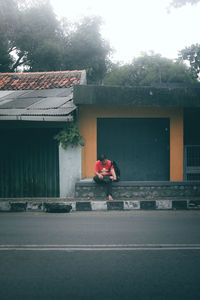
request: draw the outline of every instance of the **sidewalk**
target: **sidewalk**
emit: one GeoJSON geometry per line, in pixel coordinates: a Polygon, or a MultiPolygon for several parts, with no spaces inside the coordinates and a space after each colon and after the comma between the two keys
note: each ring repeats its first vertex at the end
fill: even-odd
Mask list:
{"type": "Polygon", "coordinates": [[[131,210],[190,210],[194,209],[196,210],[200,210],[200,197],[196,198],[190,199],[187,200],[177,199],[170,200],[166,199],[158,200],[143,200],[145,199],[137,200],[126,199],[109,201],[103,200],[95,200],[59,198],[25,198],[13,199],[9,198],[0,200],[0,212],[55,212],[53,213],[63,212],[64,213],[76,211],[97,211],[122,210],[126,211],[131,210]]]}

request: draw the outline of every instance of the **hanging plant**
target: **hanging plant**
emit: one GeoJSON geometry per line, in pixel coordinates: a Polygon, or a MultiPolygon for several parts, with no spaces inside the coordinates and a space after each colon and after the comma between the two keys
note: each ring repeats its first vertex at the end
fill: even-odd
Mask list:
{"type": "Polygon", "coordinates": [[[58,141],[61,145],[63,149],[67,149],[69,145],[70,146],[84,146],[84,140],[82,136],[80,136],[78,126],[76,122],[68,122],[66,126],[55,136],[54,135],[54,139],[58,141]]]}

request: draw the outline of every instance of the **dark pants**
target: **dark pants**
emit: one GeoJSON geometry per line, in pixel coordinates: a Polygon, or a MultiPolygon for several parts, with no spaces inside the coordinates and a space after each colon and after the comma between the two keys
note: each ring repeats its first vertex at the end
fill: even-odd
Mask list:
{"type": "Polygon", "coordinates": [[[106,194],[107,196],[111,195],[112,197],[112,180],[108,177],[111,175],[107,176],[103,176],[103,179],[99,179],[99,178],[97,175],[93,177],[93,180],[98,184],[104,184],[106,187],[106,194]]]}

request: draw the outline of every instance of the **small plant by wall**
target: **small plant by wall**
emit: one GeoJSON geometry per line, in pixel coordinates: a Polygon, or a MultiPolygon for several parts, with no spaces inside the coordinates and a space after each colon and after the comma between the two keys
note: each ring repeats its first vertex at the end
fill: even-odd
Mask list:
{"type": "Polygon", "coordinates": [[[76,122],[68,122],[64,128],[55,136],[54,135],[54,139],[58,141],[61,145],[63,149],[66,149],[70,146],[84,146],[84,139],[81,135],[80,137],[78,126],[76,122]]]}

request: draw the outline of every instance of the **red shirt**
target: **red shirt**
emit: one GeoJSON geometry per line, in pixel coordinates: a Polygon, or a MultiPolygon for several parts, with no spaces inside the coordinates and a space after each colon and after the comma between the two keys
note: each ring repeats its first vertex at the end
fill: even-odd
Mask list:
{"type": "Polygon", "coordinates": [[[108,174],[106,175],[111,175],[111,170],[113,170],[113,166],[111,166],[111,161],[109,160],[108,159],[106,164],[101,164],[103,163],[99,160],[98,160],[95,165],[95,172],[97,172],[101,174],[102,173],[106,172],[108,174]]]}

